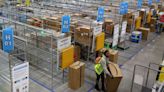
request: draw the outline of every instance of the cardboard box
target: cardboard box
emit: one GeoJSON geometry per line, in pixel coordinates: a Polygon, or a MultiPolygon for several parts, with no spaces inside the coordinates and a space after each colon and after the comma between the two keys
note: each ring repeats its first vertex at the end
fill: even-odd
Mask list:
{"type": "Polygon", "coordinates": [[[105,28],[105,32],[111,35],[113,34],[114,28],[114,24],[112,24],[108,25],[110,24],[106,24],[105,28]]]}
{"type": "Polygon", "coordinates": [[[150,29],[151,28],[147,28],[141,27],[137,30],[141,32],[142,32],[142,38],[143,40],[147,40],[149,35],[150,29]]]}
{"type": "Polygon", "coordinates": [[[112,63],[117,63],[118,59],[118,51],[116,50],[109,49],[109,53],[110,53],[109,57],[109,61],[114,62],[112,63]]]}
{"type": "Polygon", "coordinates": [[[113,22],[113,20],[111,19],[105,19],[104,23],[107,24],[112,24],[113,22]]]}
{"type": "Polygon", "coordinates": [[[92,34],[91,30],[89,26],[83,26],[76,28],[75,35],[75,41],[87,46],[90,46],[92,41],[92,34]]]}
{"type": "Polygon", "coordinates": [[[70,64],[69,71],[69,75],[68,73],[69,79],[68,84],[69,88],[74,89],[72,90],[77,90],[79,88],[84,85],[84,78],[85,74],[84,76],[85,72],[85,63],[78,61],[76,62],[71,65],[70,64]]]}
{"type": "Polygon", "coordinates": [[[109,72],[110,71],[113,76],[113,80],[110,76],[107,76],[106,81],[106,85],[107,91],[105,92],[117,92],[117,90],[121,81],[123,77],[122,72],[118,65],[116,64],[109,64],[108,67],[109,72]]]}
{"type": "Polygon", "coordinates": [[[80,60],[80,56],[81,50],[80,46],[75,45],[74,52],[75,56],[74,54],[75,59],[73,60],[78,61],[80,60]]]}

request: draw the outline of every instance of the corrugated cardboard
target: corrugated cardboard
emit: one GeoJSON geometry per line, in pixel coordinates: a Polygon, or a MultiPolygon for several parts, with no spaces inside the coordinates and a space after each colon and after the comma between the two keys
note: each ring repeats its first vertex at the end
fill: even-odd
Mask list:
{"type": "Polygon", "coordinates": [[[69,88],[76,90],[76,89],[80,88],[80,80],[79,82],[80,78],[80,67],[78,66],[70,66],[69,71],[69,80],[68,84],[69,88]]]}
{"type": "Polygon", "coordinates": [[[111,19],[105,19],[104,23],[105,21],[105,24],[112,24],[113,22],[113,20],[111,19]]]}
{"type": "Polygon", "coordinates": [[[109,61],[114,62],[112,63],[117,63],[118,57],[118,52],[119,51],[110,49],[109,52],[110,53],[109,57],[109,61]]]}
{"type": "Polygon", "coordinates": [[[117,90],[121,81],[123,77],[122,72],[118,65],[116,64],[109,64],[108,67],[109,70],[113,76],[113,80],[110,76],[107,76],[106,80],[106,84],[107,92],[117,92],[117,90]]]}
{"type": "Polygon", "coordinates": [[[90,46],[92,41],[92,34],[91,30],[89,26],[82,26],[77,28],[76,27],[75,36],[75,41],[76,41],[87,46],[90,46]]]}
{"type": "Polygon", "coordinates": [[[147,40],[149,35],[150,29],[151,28],[147,28],[141,27],[137,30],[141,32],[142,32],[142,38],[143,40],[147,40]]]}
{"type": "Polygon", "coordinates": [[[79,88],[84,85],[84,81],[85,67],[85,63],[78,61],[76,62],[71,65],[70,64],[69,71],[69,80],[68,84],[69,88],[73,89],[74,90],[78,89],[79,88]]]}

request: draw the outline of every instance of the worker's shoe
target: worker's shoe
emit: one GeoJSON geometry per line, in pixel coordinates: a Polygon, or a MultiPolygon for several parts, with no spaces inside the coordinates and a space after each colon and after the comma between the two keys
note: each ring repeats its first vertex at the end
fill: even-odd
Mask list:
{"type": "Polygon", "coordinates": [[[95,89],[98,91],[100,91],[99,86],[97,85],[95,85],[95,89]]]}

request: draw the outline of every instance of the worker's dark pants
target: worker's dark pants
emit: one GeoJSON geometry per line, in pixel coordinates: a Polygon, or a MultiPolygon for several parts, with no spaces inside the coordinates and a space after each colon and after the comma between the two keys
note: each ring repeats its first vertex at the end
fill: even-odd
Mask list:
{"type": "Polygon", "coordinates": [[[102,89],[105,89],[104,82],[104,72],[102,72],[99,76],[96,72],[97,79],[96,77],[96,83],[95,87],[99,87],[99,81],[101,77],[102,87],[102,89]]]}

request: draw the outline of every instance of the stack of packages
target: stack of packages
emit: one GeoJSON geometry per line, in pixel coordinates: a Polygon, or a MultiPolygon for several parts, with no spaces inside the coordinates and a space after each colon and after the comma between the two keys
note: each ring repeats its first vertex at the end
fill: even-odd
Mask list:
{"type": "Polygon", "coordinates": [[[104,30],[105,28],[105,33],[110,34],[108,35],[112,35],[114,30],[114,24],[113,20],[109,19],[105,19],[103,27],[104,30]]]}
{"type": "Polygon", "coordinates": [[[76,90],[84,85],[84,81],[85,67],[85,63],[78,61],[76,62],[71,65],[70,64],[69,71],[69,79],[68,84],[69,88],[74,89],[72,90],[76,90]]]}
{"type": "Polygon", "coordinates": [[[55,16],[51,17],[45,16],[43,20],[44,28],[47,29],[52,29],[58,31],[60,31],[61,27],[61,18],[59,16],[55,16]]]}
{"type": "Polygon", "coordinates": [[[86,46],[90,46],[92,42],[92,35],[93,37],[92,31],[90,27],[91,26],[84,25],[83,26],[77,27],[75,33],[75,41],[86,46]]]}
{"type": "Polygon", "coordinates": [[[126,32],[130,33],[131,32],[131,28],[133,24],[134,20],[134,14],[133,16],[132,12],[128,12],[127,14],[123,15],[123,21],[127,21],[127,28],[126,32]]]}
{"type": "Polygon", "coordinates": [[[29,18],[31,19],[27,19],[27,24],[32,25],[37,27],[41,27],[42,25],[42,20],[38,18],[29,18]]]}
{"type": "Polygon", "coordinates": [[[87,25],[84,25],[80,26],[75,29],[74,35],[75,39],[74,37],[76,43],[77,42],[79,44],[81,51],[80,53],[82,53],[81,56],[81,57],[83,60],[87,60],[88,56],[88,47],[90,47],[92,43],[93,37],[93,33],[91,27],[87,25]]]}

